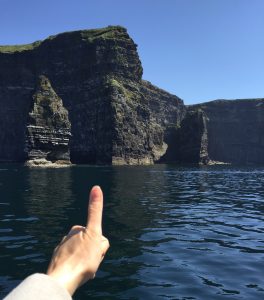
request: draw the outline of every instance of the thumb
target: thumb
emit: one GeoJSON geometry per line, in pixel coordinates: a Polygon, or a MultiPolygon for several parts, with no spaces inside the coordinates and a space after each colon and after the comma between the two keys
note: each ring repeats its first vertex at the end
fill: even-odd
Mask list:
{"type": "Polygon", "coordinates": [[[95,186],[91,189],[90,194],[88,208],[88,210],[87,229],[102,235],[102,223],[103,203],[103,193],[100,187],[99,186],[95,186]]]}

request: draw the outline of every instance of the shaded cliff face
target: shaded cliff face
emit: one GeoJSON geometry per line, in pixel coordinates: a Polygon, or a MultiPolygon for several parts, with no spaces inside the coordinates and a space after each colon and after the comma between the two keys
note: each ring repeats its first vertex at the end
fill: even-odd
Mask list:
{"type": "MultiPolygon", "coordinates": [[[[102,29],[81,31],[60,34],[30,45],[0,47],[0,101],[1,105],[0,114],[0,160],[24,161],[26,157],[24,147],[28,134],[36,140],[38,132],[26,127],[32,103],[32,97],[36,99],[36,81],[39,76],[45,76],[53,90],[47,97],[54,98],[53,92],[62,100],[63,107],[68,111],[69,121],[71,125],[71,140],[69,147],[71,161],[75,163],[85,163],[130,164],[151,163],[158,160],[165,153],[167,146],[163,138],[169,124],[176,124],[182,116],[185,109],[182,100],[153,86],[149,83],[142,81],[142,67],[137,52],[136,46],[129,36],[124,28],[116,26],[102,29]]],[[[53,140],[50,134],[45,137],[41,133],[43,140],[53,140]]],[[[29,151],[29,156],[35,156],[34,151],[29,151]]]]}
{"type": "Polygon", "coordinates": [[[178,126],[172,126],[168,132],[168,134],[165,139],[169,146],[166,155],[162,158],[162,162],[170,162],[190,164],[206,164],[209,162],[208,151],[208,144],[207,117],[204,112],[200,109],[193,110],[188,110],[185,115],[181,122],[178,126]]]}
{"type": "Polygon", "coordinates": [[[153,86],[148,82],[144,81],[139,85],[132,81],[122,79],[110,78],[111,84],[113,91],[112,107],[114,112],[113,149],[112,164],[150,164],[159,161],[161,157],[165,155],[169,144],[163,141],[170,124],[177,124],[182,118],[185,108],[181,99],[153,86]]]}
{"type": "Polygon", "coordinates": [[[243,100],[219,100],[193,106],[192,109],[200,108],[204,111],[208,119],[207,123],[208,133],[208,155],[212,161],[217,161],[236,164],[264,164],[264,109],[264,99],[247,99],[243,100]]]}
{"type": "Polygon", "coordinates": [[[264,99],[247,99],[243,100],[218,100],[210,102],[186,107],[186,112],[178,126],[171,126],[165,138],[165,140],[169,146],[166,153],[161,160],[163,162],[170,162],[200,164],[238,164],[242,165],[255,164],[264,164],[264,99]]]}
{"type": "Polygon", "coordinates": [[[28,160],[43,159],[54,162],[60,160],[69,161],[69,142],[71,126],[68,117],[68,111],[63,106],[62,100],[58,96],[52,88],[48,79],[44,76],[40,76],[36,91],[33,96],[32,108],[29,114],[28,119],[26,134],[25,156],[26,156],[28,160]]]}

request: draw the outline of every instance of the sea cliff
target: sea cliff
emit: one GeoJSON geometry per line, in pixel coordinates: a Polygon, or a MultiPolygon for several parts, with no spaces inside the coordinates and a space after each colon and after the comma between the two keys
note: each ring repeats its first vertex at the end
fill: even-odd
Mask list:
{"type": "Polygon", "coordinates": [[[137,51],[137,46],[128,34],[125,28],[118,26],[111,26],[102,29],[86,30],[63,33],[32,44],[13,46],[0,46],[0,161],[34,162],[45,160],[53,163],[57,162],[99,164],[150,164],[162,162],[193,163],[208,164],[217,162],[228,163],[264,163],[263,151],[264,143],[263,130],[264,108],[264,99],[228,101],[215,101],[193,106],[185,106],[182,99],[163,90],[142,79],[143,70],[137,51]]]}

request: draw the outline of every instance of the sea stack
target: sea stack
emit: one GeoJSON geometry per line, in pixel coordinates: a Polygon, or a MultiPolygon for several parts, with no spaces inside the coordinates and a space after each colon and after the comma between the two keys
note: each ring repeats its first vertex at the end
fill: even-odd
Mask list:
{"type": "Polygon", "coordinates": [[[26,134],[25,155],[27,159],[27,165],[32,166],[39,166],[66,165],[70,164],[69,140],[71,135],[70,131],[71,127],[68,116],[68,112],[63,105],[62,101],[54,91],[48,79],[44,76],[39,76],[36,90],[32,98],[32,108],[29,113],[27,126],[26,127],[26,134]]]}

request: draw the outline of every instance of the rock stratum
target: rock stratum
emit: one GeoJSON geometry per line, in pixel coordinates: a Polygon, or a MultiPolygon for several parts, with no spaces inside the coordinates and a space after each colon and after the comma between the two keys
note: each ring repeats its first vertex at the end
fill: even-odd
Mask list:
{"type": "Polygon", "coordinates": [[[44,161],[49,163],[110,164],[116,165],[131,164],[174,163],[190,163],[211,164],[215,163],[264,164],[264,138],[263,134],[264,118],[264,99],[233,100],[219,100],[192,106],[185,106],[182,99],[163,90],[142,79],[143,70],[137,51],[137,46],[129,36],[125,28],[118,26],[110,26],[102,29],[77,31],[59,34],[33,44],[14,46],[0,46],[0,162],[26,162],[30,165],[42,165],[44,161]]]}

